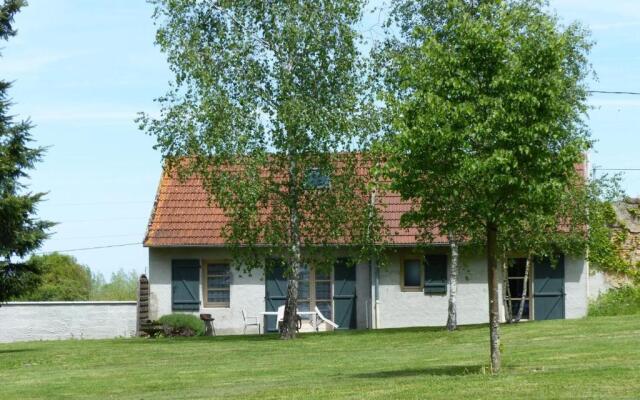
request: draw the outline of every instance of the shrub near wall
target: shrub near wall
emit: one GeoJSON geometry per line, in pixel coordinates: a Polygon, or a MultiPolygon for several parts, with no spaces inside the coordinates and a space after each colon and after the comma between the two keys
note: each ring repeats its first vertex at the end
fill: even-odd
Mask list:
{"type": "Polygon", "coordinates": [[[162,316],[158,321],[163,326],[165,336],[204,336],[204,323],[196,316],[189,314],[183,314],[176,313],[162,316]]]}
{"type": "Polygon", "coordinates": [[[640,286],[627,285],[617,289],[612,289],[600,295],[594,302],[590,304],[588,316],[608,316],[621,315],[640,314],[640,286]]]}

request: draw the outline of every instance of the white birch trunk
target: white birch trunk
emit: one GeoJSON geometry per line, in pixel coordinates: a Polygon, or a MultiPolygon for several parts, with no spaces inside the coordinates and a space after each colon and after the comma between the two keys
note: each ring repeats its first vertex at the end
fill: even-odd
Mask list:
{"type": "Polygon", "coordinates": [[[517,314],[514,320],[516,323],[520,321],[522,317],[525,303],[528,293],[528,278],[532,262],[532,256],[530,253],[526,259],[525,272],[523,279],[523,289],[517,314]]]}
{"type": "Polygon", "coordinates": [[[291,339],[295,338],[297,331],[297,317],[298,287],[300,274],[302,267],[301,240],[300,233],[300,225],[298,203],[299,198],[297,184],[296,180],[297,176],[297,166],[295,161],[291,161],[289,171],[290,221],[290,256],[287,281],[287,297],[285,303],[285,310],[282,323],[280,327],[280,335],[281,339],[291,339]]]}
{"type": "Polygon", "coordinates": [[[456,304],[457,288],[457,281],[459,257],[458,245],[454,238],[451,242],[451,264],[449,270],[449,293],[448,312],[447,327],[448,331],[453,331],[457,329],[457,308],[456,304]]]}
{"type": "Polygon", "coordinates": [[[505,323],[511,323],[513,320],[512,303],[510,290],[509,279],[508,264],[506,256],[503,256],[502,260],[503,280],[503,295],[505,314],[505,323]]]}

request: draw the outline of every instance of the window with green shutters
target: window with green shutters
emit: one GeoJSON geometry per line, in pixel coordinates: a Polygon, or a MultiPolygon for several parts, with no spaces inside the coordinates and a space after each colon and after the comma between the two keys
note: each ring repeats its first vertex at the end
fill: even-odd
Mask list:
{"type": "Polygon", "coordinates": [[[447,294],[447,256],[443,254],[436,255],[425,255],[424,282],[424,294],[447,294]]]}
{"type": "Polygon", "coordinates": [[[419,258],[408,258],[401,261],[401,290],[409,292],[424,291],[425,294],[446,294],[447,290],[447,274],[448,262],[447,255],[443,254],[431,254],[425,256],[422,260],[419,258]]]}

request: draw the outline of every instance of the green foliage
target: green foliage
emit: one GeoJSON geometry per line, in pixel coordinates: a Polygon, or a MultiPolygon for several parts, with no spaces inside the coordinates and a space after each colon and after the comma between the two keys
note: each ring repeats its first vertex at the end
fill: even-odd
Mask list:
{"type": "Polygon", "coordinates": [[[546,13],[538,1],[488,1],[474,8],[461,1],[448,1],[437,21],[428,14],[416,25],[409,24],[405,33],[409,39],[386,48],[387,69],[392,72],[383,95],[392,112],[391,127],[399,133],[392,142],[391,174],[393,185],[404,197],[419,200],[419,206],[403,219],[426,228],[439,227],[446,231],[484,235],[486,225],[495,224],[500,229],[536,216],[554,215],[562,203],[564,193],[579,182],[574,166],[582,162],[589,143],[583,119],[587,110],[585,79],[589,71],[586,56],[590,46],[584,31],[575,24],[562,29],[556,18],[546,13]]]}
{"type": "Polygon", "coordinates": [[[595,202],[590,209],[590,217],[589,260],[595,268],[605,271],[624,274],[632,278],[638,278],[638,270],[631,265],[629,261],[624,258],[622,247],[626,238],[627,232],[623,229],[616,228],[619,224],[611,202],[595,202]]]}
{"type": "Polygon", "coordinates": [[[189,331],[192,331],[196,335],[201,337],[204,333],[204,322],[197,317],[190,314],[174,313],[172,314],[164,315],[157,321],[161,324],[170,327],[175,332],[180,332],[180,336],[189,331]]]}
{"type": "Polygon", "coordinates": [[[29,264],[33,265],[37,268],[41,275],[40,283],[31,291],[22,295],[18,299],[24,301],[79,301],[90,300],[92,288],[91,272],[88,267],[78,263],[75,257],[58,253],[51,253],[51,254],[32,256],[29,261],[29,264]]]}
{"type": "Polygon", "coordinates": [[[138,275],[134,270],[126,272],[122,269],[111,275],[111,279],[108,283],[101,273],[92,273],[89,267],[81,264],[73,256],[57,253],[51,253],[44,255],[32,256],[27,263],[36,271],[37,280],[33,283],[30,290],[14,298],[14,300],[27,301],[57,301],[116,300],[120,301],[131,300],[136,300],[137,294],[138,275]]]}
{"type": "MultiPolygon", "coordinates": [[[[31,121],[15,121],[9,110],[11,103],[7,95],[11,83],[0,80],[0,255],[0,303],[7,300],[33,288],[38,282],[38,269],[32,265],[12,260],[23,258],[39,247],[47,236],[47,229],[54,225],[50,222],[40,220],[35,216],[37,206],[45,194],[28,192],[23,180],[28,177],[27,173],[42,157],[45,149],[28,147],[32,140],[29,132],[32,127],[31,121]]],[[[17,34],[12,25],[15,14],[27,3],[19,0],[4,0],[0,5],[0,39],[7,39],[17,34]]]]}
{"type": "Polygon", "coordinates": [[[622,287],[610,290],[600,295],[589,307],[589,316],[612,316],[623,315],[640,314],[640,286],[627,285],[622,287]]]}
{"type": "Polygon", "coordinates": [[[121,268],[118,272],[112,273],[111,278],[109,283],[106,283],[103,275],[99,273],[92,275],[92,285],[90,299],[93,300],[116,300],[120,301],[133,300],[137,300],[137,293],[139,274],[134,270],[126,272],[121,268]]]}
{"type": "MultiPolygon", "coordinates": [[[[366,180],[358,174],[358,161],[352,151],[364,149],[376,129],[357,47],[358,35],[354,28],[360,17],[363,1],[343,0],[308,2],[279,2],[231,1],[206,2],[155,0],[154,17],[159,26],[155,40],[167,57],[175,78],[167,95],[157,100],[162,106],[161,116],[155,119],[148,115],[140,116],[141,127],[155,138],[168,167],[184,177],[193,174],[203,177],[206,189],[231,220],[223,232],[225,239],[236,251],[236,261],[250,268],[262,265],[265,257],[282,257],[292,265],[300,264],[300,249],[303,242],[320,245],[336,243],[338,237],[354,243],[369,237],[361,224],[353,223],[354,216],[369,215],[366,180]],[[311,171],[326,176],[329,183],[325,188],[313,189],[306,184],[311,171]]],[[[309,262],[327,247],[307,247],[304,256],[309,262]]]]}
{"type": "Polygon", "coordinates": [[[197,2],[190,0],[151,0],[155,6],[154,17],[159,26],[155,41],[165,53],[175,77],[166,95],[157,100],[162,105],[159,119],[143,114],[139,120],[142,129],[155,138],[166,164],[166,170],[183,178],[194,175],[202,178],[206,190],[229,219],[222,232],[226,242],[234,251],[234,266],[249,269],[265,266],[268,259],[282,258],[285,262],[289,286],[284,328],[292,332],[298,278],[303,264],[326,266],[335,261],[335,245],[349,243],[359,250],[370,248],[362,240],[373,243],[373,222],[361,224],[360,220],[375,221],[375,208],[369,206],[368,168],[372,163],[361,156],[378,131],[358,45],[360,38],[354,27],[360,21],[364,0],[277,1],[227,0],[212,2],[197,2]],[[322,189],[308,186],[309,173],[320,175],[326,183],[322,189]]]}
{"type": "Polygon", "coordinates": [[[17,33],[13,27],[14,16],[19,12],[21,8],[27,5],[26,0],[4,0],[0,6],[0,39],[6,40],[10,37],[14,36],[17,33]]]}
{"type": "MultiPolygon", "coordinates": [[[[583,163],[590,141],[584,119],[588,110],[586,80],[590,72],[587,57],[591,45],[584,30],[578,25],[563,26],[547,10],[543,0],[500,0],[478,1],[453,0],[407,1],[400,0],[394,3],[391,20],[400,28],[400,37],[388,41],[377,56],[385,83],[381,96],[387,106],[388,130],[395,133],[386,147],[389,153],[388,174],[393,189],[414,202],[414,208],[402,216],[403,224],[418,226],[426,238],[436,229],[486,246],[489,280],[492,372],[500,369],[497,274],[497,258],[500,248],[512,248],[511,233],[523,230],[533,232],[540,227],[555,229],[566,216],[558,213],[571,210],[566,201],[584,181],[576,172],[576,165],[583,163]]],[[[566,227],[572,231],[580,228],[571,223],[566,227]]],[[[540,235],[526,244],[539,243],[540,235]]]]}

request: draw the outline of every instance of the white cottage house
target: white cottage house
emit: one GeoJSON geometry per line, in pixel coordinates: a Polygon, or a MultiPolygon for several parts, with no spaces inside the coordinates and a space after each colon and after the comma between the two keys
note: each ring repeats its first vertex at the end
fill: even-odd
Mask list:
{"type": "MultiPolygon", "coordinates": [[[[221,234],[225,219],[222,210],[214,204],[210,204],[199,180],[194,178],[181,182],[168,174],[162,175],[144,243],[149,250],[150,312],[152,320],[171,312],[208,313],[215,317],[214,326],[219,335],[242,333],[245,329],[242,313],[258,317],[267,331],[275,331],[275,316],[262,317],[262,312],[275,310],[285,302],[286,281],[277,267],[266,273],[254,270],[251,274],[242,273],[230,266],[231,253],[225,244],[221,234]]],[[[381,267],[373,260],[350,267],[341,259],[330,272],[316,271],[312,265],[305,271],[301,284],[300,309],[320,309],[325,316],[335,321],[341,329],[370,329],[445,325],[447,319],[449,247],[446,238],[436,236],[429,250],[418,250],[415,230],[399,228],[399,216],[411,207],[392,192],[379,198],[384,220],[389,230],[389,255],[385,266],[381,267]]],[[[537,262],[531,272],[524,319],[582,318],[587,313],[589,265],[584,258],[566,256],[555,269],[545,262],[537,262]]],[[[488,322],[487,260],[481,256],[461,258],[458,288],[458,322],[463,325],[488,322]]],[[[512,297],[520,297],[524,271],[521,259],[515,259],[508,273],[512,297]]]]}

